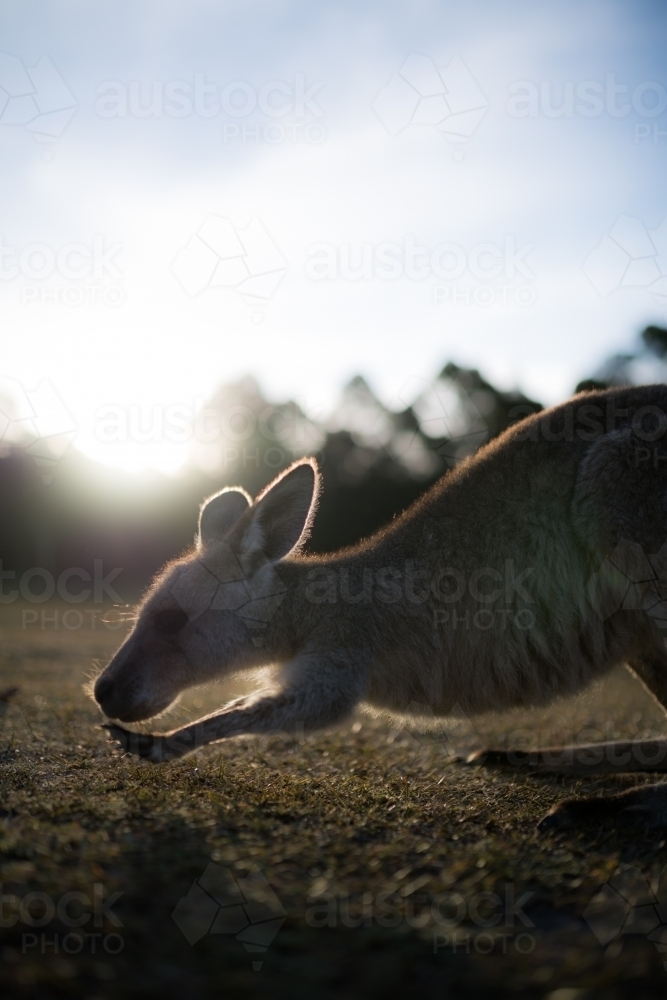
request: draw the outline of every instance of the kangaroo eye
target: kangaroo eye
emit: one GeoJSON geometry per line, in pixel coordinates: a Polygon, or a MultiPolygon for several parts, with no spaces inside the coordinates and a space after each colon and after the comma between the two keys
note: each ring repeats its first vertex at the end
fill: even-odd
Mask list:
{"type": "Polygon", "coordinates": [[[182,629],[188,620],[188,616],[186,612],[181,609],[166,609],[157,613],[154,618],[154,623],[157,630],[164,634],[173,635],[182,629]]]}

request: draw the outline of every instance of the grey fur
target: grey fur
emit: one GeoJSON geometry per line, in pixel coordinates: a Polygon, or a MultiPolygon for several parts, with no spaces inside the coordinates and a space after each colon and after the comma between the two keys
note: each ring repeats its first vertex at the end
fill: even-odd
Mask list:
{"type": "Polygon", "coordinates": [[[343,719],[359,702],[401,713],[417,702],[440,716],[546,704],[558,696],[576,693],[620,663],[630,664],[664,708],[667,704],[667,659],[663,630],[667,625],[667,499],[667,386],[657,385],[585,393],[517,424],[459,466],[388,527],[356,546],[324,557],[299,554],[313,519],[320,479],[314,459],[296,464],[276,481],[230,525],[216,505],[229,503],[229,493],[214,496],[202,510],[203,533],[192,553],[168,566],[144,599],[135,628],[96,683],[95,696],[109,717],[134,722],[159,714],[184,689],[241,668],[273,663],[281,665],[281,687],[238,700],[213,716],[171,734],[138,736],[113,723],[111,733],[129,748],[155,761],[172,759],[209,742],[244,733],[317,729],[343,719]],[[175,636],[161,635],[154,625],[159,610],[185,608],[188,622],[175,636]],[[640,563],[646,576],[618,597],[640,563]]]}

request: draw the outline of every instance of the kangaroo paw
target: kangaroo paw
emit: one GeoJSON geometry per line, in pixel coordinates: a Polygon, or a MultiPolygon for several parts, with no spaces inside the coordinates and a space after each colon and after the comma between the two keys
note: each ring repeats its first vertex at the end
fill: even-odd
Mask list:
{"type": "Polygon", "coordinates": [[[110,739],[117,742],[122,750],[153,763],[161,763],[181,755],[172,748],[167,748],[165,737],[158,735],[137,733],[126,729],[114,723],[106,723],[101,727],[108,730],[110,739]]]}
{"type": "Polygon", "coordinates": [[[605,819],[614,819],[619,825],[638,821],[648,828],[659,828],[667,826],[667,783],[659,783],[604,797],[564,800],[553,807],[537,826],[541,830],[555,829],[568,824],[599,822],[605,819]]]}
{"type": "Polygon", "coordinates": [[[465,759],[459,757],[459,762],[472,766],[498,767],[511,766],[515,765],[516,761],[510,759],[509,751],[493,749],[482,749],[472,753],[465,759]]]}

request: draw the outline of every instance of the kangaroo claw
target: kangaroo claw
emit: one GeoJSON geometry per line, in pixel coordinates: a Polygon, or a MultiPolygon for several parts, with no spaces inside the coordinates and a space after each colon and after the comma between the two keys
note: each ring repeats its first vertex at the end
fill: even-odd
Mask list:
{"type": "Polygon", "coordinates": [[[103,723],[102,728],[108,730],[111,740],[116,741],[122,750],[154,763],[160,763],[171,758],[177,754],[165,754],[165,738],[159,735],[136,733],[114,723],[103,723]]]}
{"type": "Polygon", "coordinates": [[[501,767],[509,764],[507,751],[487,748],[475,751],[469,755],[465,761],[466,764],[471,766],[475,765],[489,767],[501,767]]]}

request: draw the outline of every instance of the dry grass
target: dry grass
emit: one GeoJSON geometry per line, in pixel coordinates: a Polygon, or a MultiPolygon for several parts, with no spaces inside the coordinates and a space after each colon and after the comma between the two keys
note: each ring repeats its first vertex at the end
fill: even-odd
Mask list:
{"type": "MultiPolygon", "coordinates": [[[[538,713],[515,713],[447,727],[446,733],[412,732],[396,722],[359,715],[341,728],[304,740],[281,738],[230,741],[184,761],[158,767],[115,755],[97,724],[101,719],[81,688],[95,661],[103,664],[124,633],[97,624],[97,629],[21,628],[22,608],[12,605],[3,610],[0,686],[21,686],[0,724],[0,863],[4,894],[48,893],[56,902],[68,891],[91,896],[96,882],[105,894],[123,893],[113,908],[124,926],[103,925],[98,934],[119,933],[122,949],[113,956],[87,938],[80,955],[62,951],[68,927],[55,917],[41,929],[3,919],[14,910],[10,902],[0,914],[3,955],[0,984],[3,994],[41,997],[270,997],[365,998],[407,995],[438,997],[554,996],[554,1000],[664,996],[666,979],[661,956],[645,934],[624,934],[602,948],[581,916],[599,888],[620,867],[635,865],[652,878],[667,864],[667,836],[633,825],[619,831],[610,826],[546,836],[536,833],[536,822],[560,797],[628,786],[640,778],[582,780],[489,773],[452,764],[452,754],[483,742],[542,745],[574,737],[585,740],[661,733],[661,715],[640,687],[623,671],[581,698],[538,713]],[[212,860],[241,876],[258,867],[273,887],[288,916],[266,953],[250,955],[232,934],[209,934],[191,947],[171,917],[176,904],[212,860]],[[479,893],[496,893],[503,900],[531,893],[522,909],[533,926],[527,926],[479,893]],[[474,921],[476,902],[481,920],[495,912],[501,921],[483,926],[474,921]],[[433,918],[433,901],[444,917],[453,916],[448,927],[433,918]]],[[[213,709],[231,692],[219,684],[190,694],[163,725],[213,709]]]]}

